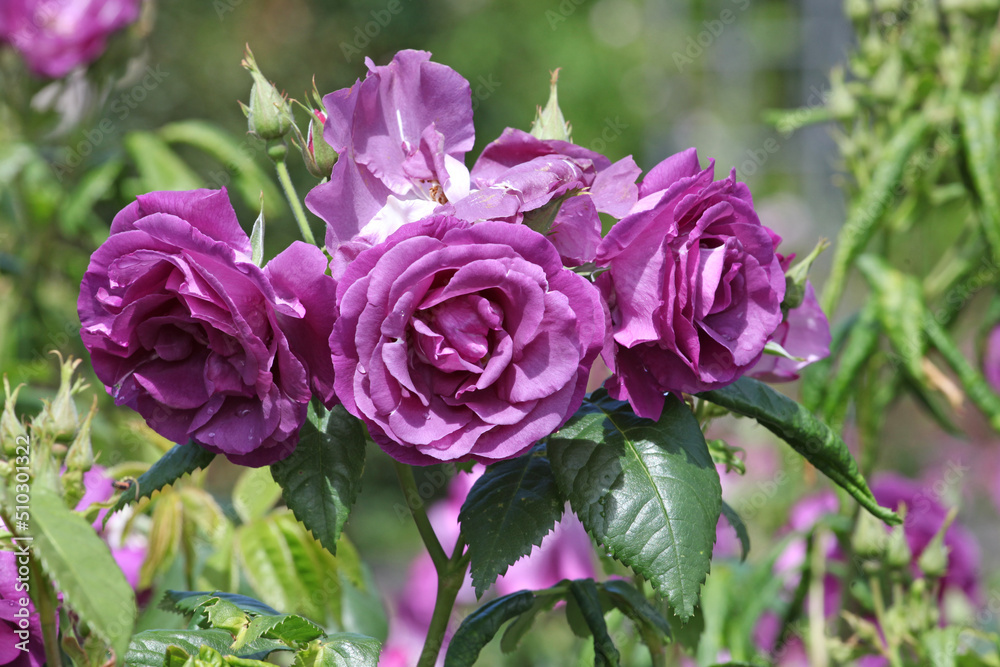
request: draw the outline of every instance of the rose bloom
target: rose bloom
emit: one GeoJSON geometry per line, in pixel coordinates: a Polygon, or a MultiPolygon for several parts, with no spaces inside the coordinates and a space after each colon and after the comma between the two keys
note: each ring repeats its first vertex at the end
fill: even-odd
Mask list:
{"type": "Polygon", "coordinates": [[[702,171],[693,148],[665,160],[647,174],[639,188],[639,200],[630,213],[613,227],[598,249],[597,264],[608,269],[596,279],[610,306],[614,340],[613,353],[604,358],[615,374],[608,381],[609,393],[616,399],[629,401],[638,416],[657,419],[662,411],[664,391],[695,393],[722,387],[738,379],[758,362],[769,338],[782,321],[781,305],[786,284],[775,247],[780,239],[759,222],[748,188],[735,180],[735,171],[725,180],[713,181],[713,163],[702,171]]]}
{"type": "Polygon", "coordinates": [[[800,377],[800,371],[807,366],[828,356],[831,339],[830,325],[827,318],[820,306],[811,283],[807,281],[802,303],[796,308],[789,310],[784,319],[769,339],[780,345],[791,355],[800,359],[796,360],[765,353],[749,374],[758,379],[769,382],[783,382],[794,381],[800,377]]]}
{"type": "Polygon", "coordinates": [[[605,340],[605,316],[599,293],[587,280],[563,268],[556,249],[541,235],[523,226],[491,221],[472,224],[443,215],[403,226],[385,241],[361,253],[341,277],[337,296],[339,315],[331,337],[337,394],[349,412],[365,421],[373,438],[395,459],[412,464],[429,464],[441,461],[475,460],[486,463],[518,456],[539,439],[559,428],[582,403],[590,368],[605,340]]]}
{"type": "Polygon", "coordinates": [[[332,406],[332,367],[326,346],[335,307],[335,282],[325,274],[326,261],[320,249],[297,241],[262,269],[253,264],[249,239],[240,226],[225,191],[198,190],[185,192],[159,192],[142,195],[115,217],[108,240],[94,253],[82,283],[78,305],[83,342],[90,352],[95,372],[118,403],[138,411],[154,431],[179,444],[191,440],[240,464],[254,466],[268,465],[288,455],[295,447],[312,392],[332,406]]]}
{"type": "Polygon", "coordinates": [[[1000,392],[1000,326],[995,326],[987,338],[984,356],[984,366],[983,371],[986,378],[996,392],[1000,392]]]}
{"type": "Polygon", "coordinates": [[[62,77],[78,66],[87,64],[95,60],[105,51],[108,35],[136,21],[139,15],[141,0],[3,0],[0,4],[0,40],[9,42],[22,54],[31,70],[41,75],[52,78],[62,77]]]}
{"type": "Polygon", "coordinates": [[[0,551],[0,665],[8,665],[12,667],[41,667],[46,662],[42,636],[41,622],[28,594],[25,582],[19,581],[17,557],[13,551],[0,551]],[[26,608],[29,616],[23,617],[17,614],[26,608]],[[28,649],[23,651],[17,646],[20,644],[28,649]]]}

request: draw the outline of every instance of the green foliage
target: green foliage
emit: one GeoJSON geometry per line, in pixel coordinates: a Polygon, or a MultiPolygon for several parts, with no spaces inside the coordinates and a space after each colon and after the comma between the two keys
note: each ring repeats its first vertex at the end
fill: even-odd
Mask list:
{"type": "Polygon", "coordinates": [[[533,545],[541,545],[543,537],[550,532],[563,513],[564,501],[558,491],[544,447],[535,447],[532,451],[516,459],[491,465],[472,487],[458,517],[468,545],[471,564],[472,579],[477,596],[481,596],[511,564],[530,553],[533,545]]]}
{"type": "Polygon", "coordinates": [[[475,664],[482,649],[496,634],[504,623],[532,609],[535,602],[535,595],[529,591],[519,591],[493,600],[481,606],[464,620],[450,642],[445,660],[445,667],[470,667],[475,664]]]}
{"type": "Polygon", "coordinates": [[[193,441],[185,445],[176,445],[159,459],[124,492],[105,518],[105,523],[111,514],[142,498],[151,497],[154,492],[172,484],[184,476],[207,466],[214,459],[215,454],[204,449],[193,441]]]}
{"type": "Polygon", "coordinates": [[[741,560],[745,561],[750,550],[750,538],[746,527],[742,519],[734,509],[723,500],[721,512],[735,532],[740,543],[741,549],[741,560]]]}
{"type": "Polygon", "coordinates": [[[366,445],[364,426],[360,421],[348,414],[342,406],[336,406],[331,412],[310,403],[307,422],[302,426],[299,443],[291,456],[271,466],[271,471],[275,481],[281,486],[285,502],[295,515],[327,550],[335,554],[337,543],[351,507],[360,491],[362,473],[364,468],[366,445]]]}
{"type": "Polygon", "coordinates": [[[698,394],[703,398],[745,416],[751,417],[780,437],[818,469],[843,488],[869,512],[888,523],[897,524],[901,521],[896,513],[879,506],[858,469],[857,465],[840,436],[799,404],[760,382],[747,376],[726,387],[698,394]]]}
{"type": "Polygon", "coordinates": [[[61,497],[49,488],[37,484],[32,487],[30,500],[31,526],[33,535],[32,552],[44,571],[62,594],[64,602],[96,633],[109,643],[117,656],[124,656],[129,643],[136,612],[134,592],[115,562],[108,548],[90,525],[78,514],[66,508],[61,497]]]}
{"type": "MultiPolygon", "coordinates": [[[[189,654],[198,654],[201,647],[206,646],[222,654],[229,654],[233,638],[229,632],[219,629],[202,629],[198,630],[148,630],[137,633],[133,636],[125,657],[125,664],[131,667],[165,667],[168,653],[171,647],[176,647],[189,654]]],[[[287,646],[279,642],[268,640],[262,640],[246,645],[234,655],[250,659],[262,659],[275,650],[288,650],[287,646]]],[[[173,661],[177,655],[176,649],[169,658],[173,661]]]]}
{"type": "Polygon", "coordinates": [[[691,616],[698,601],[698,589],[708,573],[716,526],[721,510],[721,486],[700,426],[688,407],[673,397],[668,398],[659,422],[638,418],[625,403],[614,401],[602,390],[595,392],[578,413],[548,441],[548,451],[556,481],[585,527],[614,557],[652,582],[683,619],[691,616]]]}

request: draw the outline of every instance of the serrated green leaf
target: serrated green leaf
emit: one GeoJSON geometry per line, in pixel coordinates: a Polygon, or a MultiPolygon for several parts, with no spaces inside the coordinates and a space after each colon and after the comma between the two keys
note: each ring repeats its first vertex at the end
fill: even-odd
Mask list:
{"type": "Polygon", "coordinates": [[[669,638],[671,634],[671,629],[668,621],[646,598],[642,593],[625,580],[614,579],[599,584],[600,589],[607,593],[617,608],[635,623],[645,625],[658,633],[661,638],[669,638]]]}
{"type": "Polygon", "coordinates": [[[170,612],[186,615],[192,614],[199,608],[214,598],[227,600],[243,611],[251,614],[281,616],[280,612],[260,601],[247,596],[217,591],[211,592],[167,590],[159,605],[160,609],[170,612]]]}
{"type": "Polygon", "coordinates": [[[880,257],[864,254],[857,261],[857,266],[868,281],[874,293],[877,306],[876,314],[895,352],[899,356],[906,371],[914,380],[926,386],[926,379],[922,363],[926,352],[926,342],[923,330],[925,308],[920,283],[914,278],[894,269],[880,257]]]}
{"type": "Polygon", "coordinates": [[[958,116],[966,149],[967,165],[980,206],[984,237],[991,248],[994,261],[1000,261],[1000,196],[997,189],[1000,176],[996,153],[1000,137],[1000,106],[994,92],[978,96],[966,95],[961,98],[958,107],[958,116]]]}
{"type": "Polygon", "coordinates": [[[337,541],[360,489],[366,450],[365,434],[363,424],[339,405],[330,411],[315,407],[311,402],[307,420],[301,429],[299,443],[291,456],[271,466],[272,477],[281,487],[285,502],[295,515],[327,550],[335,554],[337,541]]]}
{"type": "MultiPolygon", "coordinates": [[[[229,654],[232,637],[226,630],[148,630],[134,634],[128,647],[124,663],[128,667],[163,667],[167,652],[171,646],[178,647],[190,655],[198,655],[201,646],[207,646],[224,655],[229,654]]],[[[262,659],[275,650],[288,650],[287,646],[271,640],[259,640],[245,646],[235,655],[251,659],[262,659]]]]}
{"type": "Polygon", "coordinates": [[[708,573],[721,507],[721,485],[699,425],[691,411],[675,397],[668,397],[659,422],[638,418],[625,403],[611,400],[605,391],[599,389],[567,424],[549,439],[548,452],[557,483],[588,531],[618,559],[653,583],[683,618],[689,617],[697,604],[699,588],[708,573]]]}
{"type": "Polygon", "coordinates": [[[70,608],[98,635],[108,642],[118,657],[125,655],[136,616],[136,606],[134,592],[116,563],[107,545],[99,537],[93,527],[78,514],[66,508],[60,495],[34,484],[30,500],[31,526],[33,535],[32,554],[39,562],[45,574],[62,594],[64,604],[70,608]]]}
{"type": "Polygon", "coordinates": [[[859,195],[848,212],[847,218],[838,235],[830,273],[821,300],[823,311],[832,317],[845,286],[848,272],[869,241],[895,199],[894,190],[902,178],[904,169],[910,157],[922,141],[929,128],[929,122],[924,114],[911,114],[887,143],[870,182],[859,195]]]}
{"type": "Polygon", "coordinates": [[[745,561],[750,550],[750,538],[746,527],[742,519],[736,511],[723,499],[721,513],[724,515],[728,522],[735,532],[740,543],[741,549],[741,561],[745,561]]]}
{"type": "Polygon", "coordinates": [[[472,487],[461,509],[459,520],[466,539],[471,560],[471,574],[477,597],[481,596],[511,564],[530,553],[533,545],[540,546],[545,535],[549,533],[562,515],[565,503],[558,491],[544,447],[537,446],[527,454],[518,458],[491,465],[472,487]]]}
{"type": "Polygon", "coordinates": [[[117,502],[107,514],[104,520],[105,525],[110,516],[127,505],[142,498],[149,497],[156,491],[174,483],[178,479],[200,468],[206,468],[216,455],[204,449],[192,441],[184,445],[176,445],[165,454],[123,493],[117,502]]]}
{"type": "Polygon", "coordinates": [[[618,651],[609,635],[597,587],[593,579],[572,580],[569,586],[573,598],[578,604],[580,609],[593,637],[595,656],[595,665],[606,665],[610,667],[617,667],[620,657],[618,651]]]}
{"type": "Polygon", "coordinates": [[[381,644],[375,639],[367,636],[351,633],[337,633],[317,641],[305,649],[297,653],[291,667],[377,667],[381,644]]]}
{"type": "Polygon", "coordinates": [[[239,477],[234,487],[232,497],[234,508],[241,520],[245,523],[263,517],[281,497],[281,487],[273,480],[269,467],[248,468],[239,477]]]}
{"type": "Polygon", "coordinates": [[[844,489],[867,510],[887,523],[895,525],[901,523],[900,517],[894,512],[879,506],[843,440],[824,423],[798,403],[753,378],[744,377],[724,388],[697,395],[739,414],[753,418],[766,428],[776,434],[817,468],[844,489]]]}
{"type": "Polygon", "coordinates": [[[251,642],[261,637],[280,641],[291,644],[308,642],[325,635],[324,629],[315,623],[301,616],[295,615],[282,615],[280,616],[257,616],[251,620],[246,635],[242,638],[241,642],[251,642]]]}
{"type": "MultiPolygon", "coordinates": [[[[231,176],[234,187],[248,207],[256,206],[262,194],[267,207],[265,211],[268,216],[277,216],[280,212],[281,193],[267,173],[254,159],[253,152],[247,150],[247,142],[239,142],[222,129],[204,121],[194,120],[186,120],[167,124],[158,130],[159,137],[171,144],[183,143],[196,148],[214,157],[224,166],[226,179],[215,179],[225,181],[231,176]]],[[[226,181],[215,185],[228,185],[226,181]]],[[[262,143],[260,154],[264,155],[262,143]]]]}
{"type": "Polygon", "coordinates": [[[152,133],[143,131],[135,131],[125,135],[123,142],[126,150],[134,163],[139,174],[138,189],[142,192],[158,190],[190,190],[203,187],[203,183],[194,171],[158,136],[152,133]]]}
{"type": "Polygon", "coordinates": [[[329,615],[339,623],[340,619],[342,587],[337,559],[314,540],[289,512],[270,515],[252,523],[243,525],[237,530],[235,543],[240,561],[256,593],[268,604],[285,612],[299,614],[325,624],[329,615]]]}
{"type": "Polygon", "coordinates": [[[248,615],[231,602],[220,598],[216,598],[204,606],[206,621],[210,627],[227,630],[232,635],[238,634],[249,622],[248,615]]]}
{"type": "Polygon", "coordinates": [[[444,667],[473,667],[481,651],[492,639],[505,622],[531,609],[535,600],[535,595],[530,591],[520,591],[496,599],[485,604],[464,619],[450,642],[445,659],[444,667]]]}

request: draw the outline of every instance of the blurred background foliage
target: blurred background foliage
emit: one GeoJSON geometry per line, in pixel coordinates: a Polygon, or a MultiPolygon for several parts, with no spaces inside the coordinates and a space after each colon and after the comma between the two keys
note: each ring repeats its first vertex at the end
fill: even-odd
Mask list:
{"type": "MultiPolygon", "coordinates": [[[[800,126],[820,114],[831,89],[830,71],[854,48],[854,34],[840,3],[827,0],[362,0],[172,0],[149,5],[142,21],[119,36],[84,81],[68,80],[60,92],[23,71],[9,51],[0,57],[0,251],[0,370],[14,383],[29,383],[19,396],[18,411],[33,414],[58,385],[58,365],[50,349],[87,358],[79,338],[75,302],[90,253],[106,238],[112,217],[139,192],[165,187],[231,187],[238,214],[248,233],[257,213],[257,191],[265,191],[268,259],[299,236],[290,212],[280,195],[262,144],[249,136],[237,100],[247,101],[251,81],[239,62],[248,43],[265,75],[295,99],[306,100],[314,78],[321,95],[346,86],[365,75],[364,57],[384,65],[402,48],[424,49],[471,81],[477,140],[467,164],[508,125],[526,129],[548,93],[549,72],[560,67],[559,102],[572,126],[574,141],[616,159],[631,154],[645,171],[676,151],[695,145],[703,162],[715,158],[717,178],[733,168],[750,187],[763,222],[786,238],[781,251],[806,254],[820,236],[834,238],[845,217],[842,166],[829,126],[809,126],[790,134],[768,121],[770,109],[800,109],[800,126]],[[73,100],[65,111],[39,109],[58,92],[73,100]],[[16,94],[25,87],[37,93],[33,102],[16,94]]],[[[961,417],[969,440],[948,437],[908,401],[895,405],[883,434],[881,465],[918,478],[924,469],[959,459],[972,466],[973,485],[963,476],[941,493],[946,500],[964,497],[964,523],[976,526],[985,554],[998,547],[996,507],[987,498],[1000,481],[1000,458],[988,446],[997,444],[974,410],[961,417]]],[[[348,534],[386,592],[400,587],[419,541],[408,518],[387,456],[368,458],[363,497],[348,523],[348,534]]],[[[816,482],[810,471],[796,468],[771,489],[780,456],[762,430],[728,423],[726,440],[747,450],[747,469],[760,468],[759,480],[735,489],[750,505],[726,498],[741,511],[756,540],[753,558],[768,556],[768,536],[784,522],[783,511],[816,482]],[[767,511],[746,510],[765,498],[767,511]]],[[[102,464],[155,459],[166,447],[132,412],[115,408],[86,363],[81,367],[102,399],[92,438],[102,464]]],[[[217,460],[202,483],[233,522],[240,521],[230,493],[241,471],[217,460]]],[[[955,236],[946,226],[908,247],[916,265],[927,263],[920,254],[955,236]]],[[[575,641],[564,631],[532,648],[554,661],[575,641]]],[[[315,181],[295,155],[288,161],[301,197],[315,181]]],[[[448,491],[431,469],[421,480],[430,501],[448,491]]],[[[826,253],[813,268],[813,280],[821,286],[831,258],[826,253]]],[[[857,307],[859,282],[849,282],[844,303],[857,307]]],[[[183,574],[175,564],[168,578],[182,588],[183,574]]]]}

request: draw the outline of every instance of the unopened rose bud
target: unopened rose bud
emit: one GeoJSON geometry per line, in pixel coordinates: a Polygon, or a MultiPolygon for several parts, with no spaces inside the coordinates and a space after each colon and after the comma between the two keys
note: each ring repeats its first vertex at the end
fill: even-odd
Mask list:
{"type": "Polygon", "coordinates": [[[8,379],[4,376],[3,381],[5,400],[3,411],[0,415],[0,443],[2,443],[4,453],[9,457],[16,456],[16,451],[18,444],[23,442],[27,435],[24,425],[17,417],[14,409],[16,404],[18,394],[20,390],[20,385],[11,391],[8,379]]]}
{"type": "Polygon", "coordinates": [[[326,114],[321,110],[313,110],[314,118],[310,119],[305,149],[302,154],[308,170],[318,178],[329,178],[338,155],[323,137],[323,129],[326,119],[326,114]]]}
{"type": "Polygon", "coordinates": [[[288,101],[260,71],[248,46],[242,65],[252,76],[253,82],[247,114],[249,131],[265,141],[280,139],[290,131],[294,122],[291,107],[288,101]]]}
{"type": "Polygon", "coordinates": [[[952,508],[941,527],[928,544],[921,554],[918,560],[918,566],[925,576],[936,579],[944,576],[947,571],[950,549],[944,542],[944,536],[958,512],[952,508]]]}
{"type": "Polygon", "coordinates": [[[33,427],[43,432],[55,435],[75,433],[80,424],[78,412],[72,397],[83,388],[83,380],[73,381],[73,373],[82,360],[70,357],[63,361],[61,354],[54,352],[59,356],[61,364],[60,369],[61,380],[59,389],[54,399],[50,402],[46,402],[45,406],[33,422],[33,427]]]}
{"type": "Polygon", "coordinates": [[[97,400],[95,396],[91,409],[80,428],[72,444],[67,451],[65,459],[65,472],[62,477],[65,501],[68,507],[75,507],[85,493],[84,474],[92,468],[94,461],[90,432],[92,419],[97,409],[97,400]]]}
{"type": "Polygon", "coordinates": [[[558,68],[551,74],[550,87],[550,97],[544,109],[539,107],[532,125],[530,134],[538,139],[549,140],[571,141],[571,126],[565,119],[558,104],[557,91],[557,83],[559,70],[558,68]]]}
{"type": "Polygon", "coordinates": [[[852,539],[852,546],[856,555],[864,559],[880,559],[885,552],[887,538],[885,530],[881,521],[866,511],[860,511],[852,539]]]}

